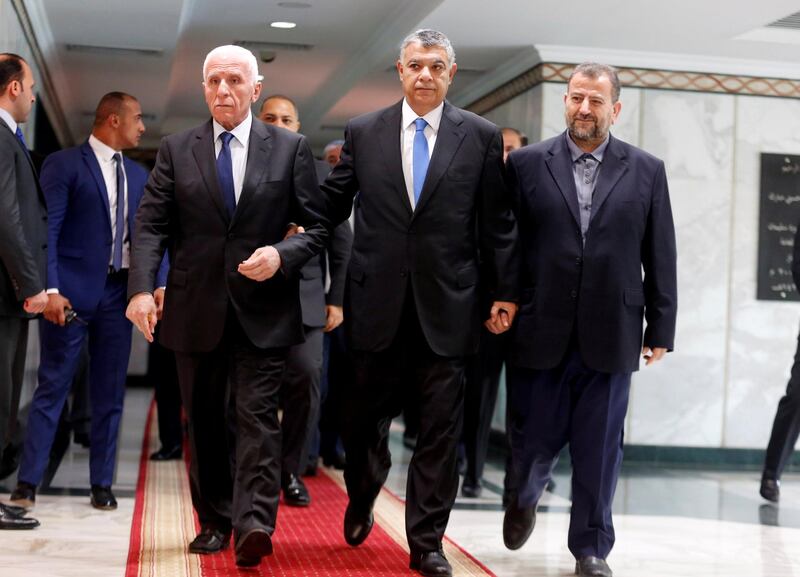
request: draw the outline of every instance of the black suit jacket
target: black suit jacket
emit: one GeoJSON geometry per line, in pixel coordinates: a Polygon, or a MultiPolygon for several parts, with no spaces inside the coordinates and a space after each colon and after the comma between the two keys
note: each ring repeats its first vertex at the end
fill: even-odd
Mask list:
{"type": "Polygon", "coordinates": [[[638,369],[642,345],[673,349],[677,308],[676,251],[674,227],[663,161],[611,136],[606,150],[593,197],[591,219],[583,248],[571,157],[564,134],[510,153],[508,160],[509,184],[519,224],[523,258],[523,295],[513,341],[511,360],[516,365],[537,369],[553,368],[563,359],[574,327],[577,332],[578,344],[584,362],[592,369],[607,372],[632,372],[638,369]],[[642,339],[643,317],[648,323],[642,339]]]}
{"type": "MultiPolygon", "coordinates": [[[[345,221],[334,228],[326,251],[310,259],[300,270],[300,296],[303,320],[305,326],[318,328],[327,325],[326,305],[343,306],[344,290],[348,263],[352,246],[353,234],[349,222],[345,221]],[[325,294],[325,279],[329,264],[331,282],[329,292],[325,294]]],[[[327,162],[315,160],[315,165],[318,182],[322,184],[332,168],[327,162]]]]}
{"type": "Polygon", "coordinates": [[[39,293],[45,289],[47,258],[47,217],[45,201],[32,162],[8,125],[0,118],[0,316],[25,317],[34,316],[25,313],[22,307],[24,300],[39,293]]]}
{"type": "Polygon", "coordinates": [[[795,285],[798,291],[800,291],[800,223],[798,223],[796,233],[794,239],[792,269],[792,274],[795,285]]]}
{"type": "Polygon", "coordinates": [[[202,352],[212,350],[222,337],[229,304],[233,309],[242,327],[251,341],[260,348],[289,346],[303,341],[297,273],[304,263],[323,248],[328,235],[319,222],[323,206],[315,175],[312,155],[304,137],[269,125],[254,118],[250,135],[247,164],[242,192],[232,219],[228,217],[218,185],[211,120],[193,129],[164,138],[137,214],[128,289],[129,296],[151,290],[164,250],[169,249],[171,267],[168,275],[161,341],[167,347],[180,352],[202,352]],[[282,270],[269,280],[258,282],[246,278],[237,271],[238,264],[249,257],[255,248],[272,244],[281,255],[282,270]],[[294,222],[306,228],[306,233],[283,241],[288,222],[294,222]]]}
{"type": "Polygon", "coordinates": [[[380,351],[390,346],[398,328],[409,287],[413,294],[422,330],[433,352],[443,356],[459,356],[476,352],[481,323],[489,314],[479,306],[479,282],[486,282],[497,300],[516,301],[518,294],[517,232],[506,189],[502,156],[502,138],[498,128],[484,119],[446,103],[423,189],[416,210],[412,211],[403,174],[400,145],[402,100],[394,106],[353,119],[348,123],[341,159],[322,187],[333,210],[337,223],[349,214],[354,196],[358,193],[354,241],[345,300],[345,317],[352,348],[363,351],[380,351]],[[490,273],[480,278],[478,262],[479,249],[490,273]]]}

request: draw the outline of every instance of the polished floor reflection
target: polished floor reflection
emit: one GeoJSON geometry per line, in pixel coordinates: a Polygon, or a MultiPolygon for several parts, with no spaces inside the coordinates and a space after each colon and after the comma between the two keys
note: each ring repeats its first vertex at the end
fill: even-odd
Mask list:
{"type": "MultiPolygon", "coordinates": [[[[783,577],[800,575],[800,474],[787,474],[783,481],[781,506],[769,505],[758,496],[758,471],[743,472],[664,469],[625,465],[615,501],[617,545],[608,560],[617,577],[665,576],[783,577]]],[[[124,576],[133,503],[145,417],[151,394],[148,390],[130,389],[126,403],[115,492],[121,505],[116,512],[99,512],[90,507],[88,497],[88,450],[72,445],[65,455],[51,488],[41,492],[34,515],[43,523],[36,531],[0,532],[0,577],[124,576]]],[[[500,577],[567,576],[574,572],[574,561],[565,546],[570,503],[569,471],[557,469],[555,491],[544,498],[531,540],[516,553],[503,548],[501,533],[502,524],[501,491],[503,474],[498,459],[487,466],[485,490],[479,499],[459,498],[448,528],[448,536],[500,577]]],[[[402,446],[400,428],[392,431],[392,453],[395,462],[387,486],[402,497],[405,491],[405,472],[411,453],[402,446]]],[[[4,499],[15,482],[13,478],[0,483],[0,498],[4,499]]]]}

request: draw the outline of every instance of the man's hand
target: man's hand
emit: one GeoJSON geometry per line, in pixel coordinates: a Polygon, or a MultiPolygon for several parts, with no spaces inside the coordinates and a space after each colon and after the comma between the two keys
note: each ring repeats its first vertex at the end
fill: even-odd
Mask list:
{"type": "Polygon", "coordinates": [[[642,350],[642,355],[645,360],[646,367],[647,366],[662,359],[667,352],[667,348],[657,347],[651,348],[645,345],[642,350]]]}
{"type": "Polygon", "coordinates": [[[281,260],[280,255],[276,249],[272,246],[266,246],[256,249],[250,257],[238,265],[238,272],[248,278],[260,282],[268,279],[275,275],[281,266],[281,260]]]}
{"type": "Polygon", "coordinates": [[[301,226],[294,223],[290,223],[287,227],[287,230],[283,240],[285,240],[297,234],[301,234],[305,232],[305,228],[301,226]]]}
{"type": "Polygon", "coordinates": [[[485,327],[494,334],[501,334],[509,329],[513,323],[518,307],[516,303],[503,301],[495,301],[491,307],[490,318],[485,321],[485,327]]]}
{"type": "Polygon", "coordinates": [[[31,297],[26,298],[23,303],[23,307],[24,311],[30,314],[37,314],[44,311],[48,303],[48,296],[43,289],[41,292],[31,297]]]}
{"type": "Polygon", "coordinates": [[[60,326],[64,326],[66,321],[65,318],[65,309],[72,308],[70,301],[65,297],[59,294],[47,294],[48,301],[43,313],[45,319],[52,323],[56,324],[60,326]]]}
{"type": "Polygon", "coordinates": [[[326,325],[323,332],[330,332],[343,323],[343,306],[326,305],[326,325]]]}
{"type": "Polygon", "coordinates": [[[125,316],[140,330],[148,342],[153,343],[153,334],[158,318],[157,307],[153,296],[149,293],[138,293],[129,301],[125,316]]]}
{"type": "Polygon", "coordinates": [[[154,299],[157,309],[157,320],[161,320],[163,315],[163,311],[165,295],[165,287],[160,287],[155,290],[153,295],[154,299]]]}

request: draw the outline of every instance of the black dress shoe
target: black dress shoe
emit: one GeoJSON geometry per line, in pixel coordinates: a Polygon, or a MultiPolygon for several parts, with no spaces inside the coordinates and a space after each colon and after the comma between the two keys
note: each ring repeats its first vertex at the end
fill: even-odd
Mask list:
{"type": "Polygon", "coordinates": [[[306,487],[301,479],[295,475],[290,475],[282,481],[282,488],[285,505],[296,507],[307,507],[310,503],[310,496],[306,487]]]}
{"type": "Polygon", "coordinates": [[[506,510],[503,523],[503,538],[505,546],[512,551],[521,548],[529,538],[535,525],[536,515],[536,505],[525,508],[519,508],[517,499],[514,497],[506,510]]]}
{"type": "Polygon", "coordinates": [[[91,505],[95,508],[101,510],[113,510],[117,508],[117,502],[112,492],[110,487],[105,487],[97,485],[91,485],[91,505]]]}
{"type": "Polygon", "coordinates": [[[152,461],[157,461],[180,460],[182,457],[182,445],[178,445],[172,448],[162,447],[157,451],[152,453],[148,458],[152,461]]]}
{"type": "Polygon", "coordinates": [[[780,481],[775,479],[765,478],[761,478],[760,495],[767,500],[775,503],[779,502],[780,496],[780,481]]]}
{"type": "Polygon", "coordinates": [[[259,565],[263,556],[271,555],[273,551],[272,541],[270,535],[263,529],[255,529],[246,533],[238,539],[235,547],[236,565],[242,567],[250,567],[259,565]]]}
{"type": "Polygon", "coordinates": [[[349,503],[345,512],[344,521],[344,536],[347,543],[352,546],[358,546],[367,538],[374,524],[374,519],[371,505],[368,509],[368,513],[359,512],[356,507],[349,503]]]}
{"type": "Polygon", "coordinates": [[[462,485],[461,492],[462,496],[466,498],[479,498],[482,493],[482,486],[480,481],[475,481],[471,479],[465,478],[462,485]]]}
{"type": "Polygon", "coordinates": [[[230,538],[230,532],[223,532],[213,528],[205,527],[201,531],[189,545],[189,552],[196,554],[212,554],[224,550],[229,546],[230,538]]]}
{"type": "Polygon", "coordinates": [[[15,489],[11,494],[9,499],[12,504],[25,510],[29,510],[33,508],[35,504],[36,487],[33,485],[25,482],[19,481],[15,489]]]}
{"type": "Polygon", "coordinates": [[[0,503],[0,509],[6,513],[12,516],[23,517],[26,515],[27,511],[22,507],[0,503]]]}
{"type": "Polygon", "coordinates": [[[40,524],[36,519],[24,517],[24,510],[22,515],[13,512],[8,506],[0,505],[0,530],[29,530],[39,526],[40,524]]]}
{"type": "Polygon", "coordinates": [[[441,550],[437,550],[411,555],[410,568],[419,572],[426,577],[452,577],[452,568],[441,550]]]}
{"type": "Polygon", "coordinates": [[[605,560],[592,556],[586,556],[576,561],[575,574],[581,577],[612,577],[612,572],[605,560]]]}
{"type": "Polygon", "coordinates": [[[316,463],[310,463],[303,472],[302,476],[305,477],[313,477],[317,476],[318,468],[316,463]]]}
{"type": "Polygon", "coordinates": [[[90,436],[87,432],[77,431],[73,431],[73,441],[84,448],[90,448],[90,436]]]}

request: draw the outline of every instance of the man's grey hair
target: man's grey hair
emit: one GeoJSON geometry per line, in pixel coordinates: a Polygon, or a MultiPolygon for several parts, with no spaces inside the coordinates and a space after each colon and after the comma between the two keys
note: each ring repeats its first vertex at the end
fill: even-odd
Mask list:
{"type": "Polygon", "coordinates": [[[618,70],[614,67],[609,65],[592,62],[585,62],[576,66],[570,75],[567,84],[569,85],[574,76],[579,74],[592,79],[596,79],[602,76],[607,76],[611,82],[612,86],[612,103],[616,103],[619,99],[621,87],[618,74],[618,70]]]}
{"type": "Polygon", "coordinates": [[[404,52],[407,46],[413,43],[419,43],[425,48],[439,47],[445,49],[450,66],[456,63],[455,53],[452,45],[446,35],[436,30],[428,29],[420,29],[407,36],[403,41],[400,47],[399,60],[402,62],[404,52]]]}
{"type": "Polygon", "coordinates": [[[207,74],[208,66],[211,59],[218,56],[231,57],[235,58],[244,64],[250,80],[254,85],[263,79],[258,72],[258,64],[255,55],[249,50],[240,46],[232,45],[223,45],[215,48],[208,53],[204,61],[203,68],[203,81],[205,81],[207,74]]]}
{"type": "Polygon", "coordinates": [[[330,142],[324,147],[324,151],[322,152],[326,153],[330,150],[335,148],[339,148],[343,146],[345,141],[342,139],[337,139],[330,142]]]}

